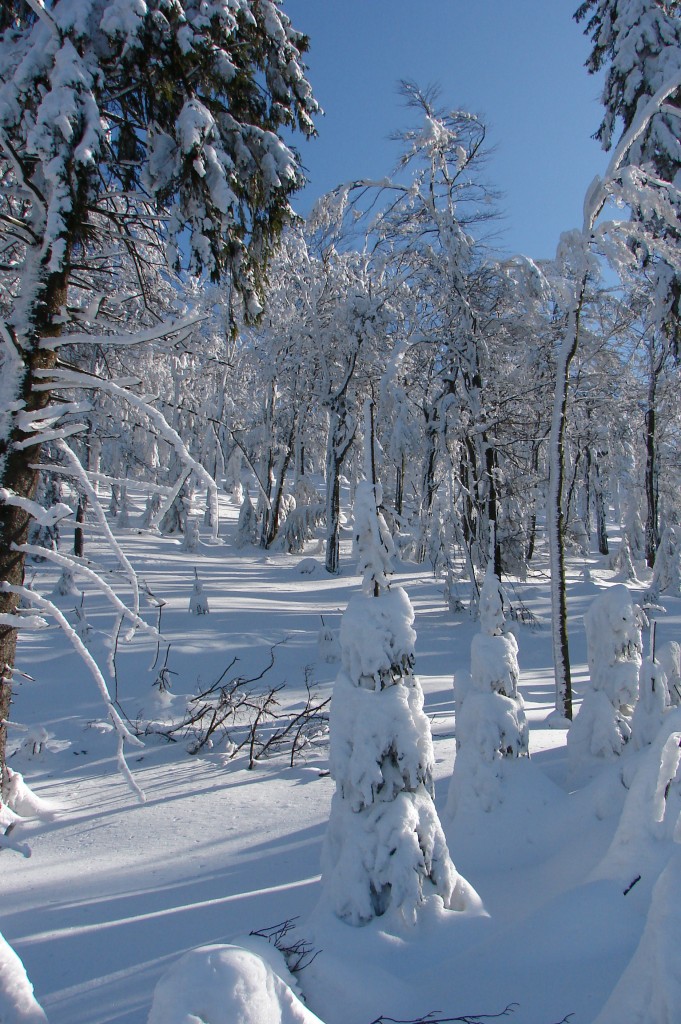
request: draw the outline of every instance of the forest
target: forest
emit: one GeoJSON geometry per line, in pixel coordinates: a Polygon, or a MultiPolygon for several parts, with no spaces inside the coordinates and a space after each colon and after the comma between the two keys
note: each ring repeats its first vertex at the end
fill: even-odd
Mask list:
{"type": "Polygon", "coordinates": [[[602,123],[594,126],[609,162],[584,195],[583,224],[557,238],[554,260],[498,254],[493,235],[503,202],[484,172],[491,134],[480,116],[448,105],[437,88],[404,80],[399,160],[380,177],[340,182],[302,219],[295,199],[305,182],[297,141],[313,144],[321,114],[304,60],[314,41],[292,25],[280,0],[6,0],[0,13],[0,657],[0,1023],[365,1024],[511,1019],[529,1024],[672,1024],[678,1020],[681,857],[681,545],[679,359],[681,299],[681,8],[677,0],[583,0],[571,28],[591,40],[587,72],[603,74],[602,123]]]}

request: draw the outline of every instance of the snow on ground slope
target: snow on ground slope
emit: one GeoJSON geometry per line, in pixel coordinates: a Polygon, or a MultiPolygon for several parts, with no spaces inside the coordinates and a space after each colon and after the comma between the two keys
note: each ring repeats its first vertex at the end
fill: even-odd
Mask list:
{"type": "MultiPolygon", "coordinates": [[[[30,859],[14,849],[0,849],[3,878],[0,930],[20,957],[51,1024],[145,1024],[159,977],[193,947],[232,943],[237,936],[298,916],[299,931],[320,953],[298,978],[311,1010],[327,1024],[368,1024],[382,1013],[405,1019],[437,1009],[448,1015],[498,1012],[514,1001],[517,1024],[551,1024],[572,1011],[574,1024],[593,1024],[638,946],[650,910],[651,886],[636,885],[625,896],[620,882],[593,874],[612,841],[624,795],[617,767],[596,772],[573,792],[564,732],[544,726],[553,704],[547,579],[539,572],[509,591],[538,617],[537,627],[517,626],[522,693],[530,726],[530,759],[513,766],[502,805],[489,815],[467,803],[445,827],[454,863],[483,899],[486,915],[457,915],[431,909],[414,928],[387,932],[380,919],[355,930],[317,910],[320,849],[333,790],[325,744],[313,745],[291,768],[283,756],[260,762],[249,772],[244,753],[231,761],[220,743],[191,757],[184,742],[146,735],[143,749],[128,751],[128,763],[147,800],[140,805],[116,769],[115,744],[92,679],[54,627],[21,642],[21,667],[35,678],[19,684],[12,719],[29,730],[12,736],[23,744],[10,761],[40,796],[61,807],[54,821],[30,821],[12,833],[33,850],[30,859]]],[[[299,705],[309,681],[327,696],[339,666],[320,658],[319,628],[336,628],[349,596],[359,585],[346,543],[340,578],[298,572],[298,557],[231,547],[236,511],[232,508],[219,545],[201,544],[197,554],[185,553],[177,541],[126,529],[119,536],[152,593],[164,601],[160,660],[151,637],[119,644],[113,688],[129,720],[140,725],[183,708],[187,697],[215,682],[236,657],[228,676],[255,677],[268,665],[273,644],[275,665],[257,686],[285,684],[281,704],[299,705]],[[188,610],[196,567],[211,613],[193,617],[188,610]],[[166,653],[172,689],[163,701],[153,686],[166,653]]],[[[416,670],[423,686],[435,743],[437,807],[443,815],[454,754],[452,674],[467,671],[475,623],[446,611],[441,586],[426,569],[405,563],[397,574],[416,611],[416,670]]],[[[612,574],[594,557],[586,582],[579,564],[569,576],[574,685],[579,695],[588,681],[582,614],[612,574]]],[[[103,653],[112,622],[99,598],[88,591],[84,600],[96,650],[103,653]]],[[[668,614],[659,616],[658,642],[679,638],[681,601],[664,599],[668,614]]],[[[151,623],[158,614],[150,605],[144,614],[151,623]]],[[[74,599],[59,598],[68,615],[74,599]]]]}

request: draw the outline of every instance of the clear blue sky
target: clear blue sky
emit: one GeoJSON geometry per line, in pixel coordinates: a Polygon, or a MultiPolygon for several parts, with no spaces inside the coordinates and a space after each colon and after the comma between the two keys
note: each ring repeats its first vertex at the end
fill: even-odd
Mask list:
{"type": "Polygon", "coordinates": [[[587,74],[584,64],[590,45],[571,16],[579,0],[325,0],[284,0],[283,7],[296,28],[310,35],[309,78],[326,115],[318,120],[319,138],[299,146],[311,182],[294,205],[305,214],[314,199],[340,182],[361,177],[383,177],[391,171],[398,151],[388,136],[411,121],[396,88],[400,79],[411,79],[421,86],[440,85],[442,106],[469,110],[484,116],[493,153],[484,172],[489,184],[503,193],[500,247],[539,259],[554,255],[560,231],[581,226],[581,207],[586,186],[606,166],[606,157],[591,136],[600,124],[599,80],[587,74]]]}

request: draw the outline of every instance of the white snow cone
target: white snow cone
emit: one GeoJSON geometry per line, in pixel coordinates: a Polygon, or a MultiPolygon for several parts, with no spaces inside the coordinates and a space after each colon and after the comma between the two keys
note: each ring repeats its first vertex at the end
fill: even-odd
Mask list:
{"type": "Polygon", "coordinates": [[[517,641],[513,635],[502,633],[504,622],[503,606],[499,580],[490,564],[486,574],[479,601],[481,631],[473,637],[471,648],[471,676],[455,679],[456,713],[456,755],[447,804],[447,818],[453,818],[465,795],[474,799],[487,812],[503,800],[503,781],[508,770],[508,762],[528,754],[528,729],[522,697],[518,691],[519,673],[517,641]]]}
{"type": "Polygon", "coordinates": [[[446,908],[462,911],[480,903],[473,889],[455,871],[433,801],[432,774],[434,761],[429,722],[423,711],[423,692],[413,672],[415,635],[413,609],[403,588],[388,589],[387,574],[391,569],[389,536],[377,509],[374,487],[365,480],[358,486],[356,512],[357,546],[364,575],[363,592],[351,598],[340,626],[342,668],[335,682],[330,721],[331,733],[330,766],[336,785],[322,859],[324,898],[340,918],[355,926],[391,912],[410,923],[416,921],[419,908],[430,896],[439,897],[446,908]]]}
{"type": "Polygon", "coordinates": [[[591,688],[585,695],[581,708],[568,733],[567,742],[571,756],[581,760],[584,756],[611,757],[621,753],[631,734],[631,715],[638,696],[639,674],[642,662],[641,626],[646,618],[626,586],[617,583],[596,597],[584,617],[591,688]]]}

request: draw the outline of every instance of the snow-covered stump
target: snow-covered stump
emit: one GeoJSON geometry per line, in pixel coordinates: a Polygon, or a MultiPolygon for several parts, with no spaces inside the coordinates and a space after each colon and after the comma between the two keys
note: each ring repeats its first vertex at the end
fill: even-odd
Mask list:
{"type": "Polygon", "coordinates": [[[518,690],[519,674],[517,641],[512,634],[502,632],[504,625],[503,605],[499,580],[490,564],[480,593],[479,610],[481,631],[473,637],[471,648],[471,672],[469,677],[455,680],[456,708],[456,755],[447,804],[447,817],[453,819],[465,793],[474,798],[485,811],[491,810],[503,800],[503,783],[513,760],[528,755],[528,729],[522,697],[518,690]]]}
{"type": "Polygon", "coordinates": [[[584,617],[591,688],[585,695],[581,708],[568,733],[567,742],[571,757],[580,760],[584,757],[610,757],[620,755],[631,734],[631,720],[639,689],[639,674],[642,662],[641,627],[645,620],[643,610],[633,601],[630,591],[622,584],[617,584],[597,596],[584,617]]]}
{"type": "Polygon", "coordinates": [[[387,573],[391,571],[392,543],[384,521],[378,512],[376,489],[367,480],[358,484],[355,508],[355,538],[364,577],[363,592],[352,597],[340,623],[341,668],[335,683],[330,722],[331,735],[330,766],[336,785],[322,856],[323,888],[322,905],[328,905],[337,916],[351,925],[361,925],[388,914],[397,922],[415,922],[421,906],[434,896],[448,909],[464,910],[480,904],[476,894],[454,868],[433,800],[432,778],[434,759],[429,722],[423,710],[423,692],[413,672],[415,635],[413,609],[403,588],[388,589],[387,573]]]}

